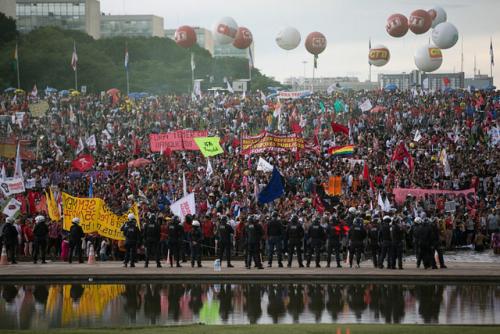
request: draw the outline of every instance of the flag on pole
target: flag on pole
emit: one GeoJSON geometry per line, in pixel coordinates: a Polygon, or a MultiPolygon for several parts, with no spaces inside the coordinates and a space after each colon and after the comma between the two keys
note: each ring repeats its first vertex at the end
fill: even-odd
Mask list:
{"type": "Polygon", "coordinates": [[[76,50],[76,42],[74,42],[74,47],[72,55],[71,64],[72,67],[75,72],[77,69],[78,58],[76,50]]]}
{"type": "Polygon", "coordinates": [[[13,65],[12,65],[14,70],[17,70],[18,64],[18,45],[16,42],[16,44],[13,55],[13,65]]]}
{"type": "Polygon", "coordinates": [[[126,45],[125,52],[124,64],[126,71],[128,71],[129,55],[128,51],[128,47],[126,45]]]}
{"type": "Polygon", "coordinates": [[[2,163],[2,168],[0,174],[0,180],[5,180],[7,178],[6,173],[5,165],[3,164],[2,163]]]}
{"type": "Polygon", "coordinates": [[[248,48],[248,52],[249,60],[248,58],[249,64],[250,69],[254,68],[254,62],[253,55],[251,47],[251,44],[248,48]]]}
{"type": "Polygon", "coordinates": [[[494,55],[492,43],[492,39],[490,37],[490,63],[493,67],[495,65],[494,62],[494,55]]]}
{"type": "Polygon", "coordinates": [[[191,70],[194,71],[196,67],[196,66],[194,58],[194,53],[191,53],[191,70]]]}
{"type": "Polygon", "coordinates": [[[85,147],[83,141],[80,136],[77,148],[75,154],[77,155],[84,150],[85,147]]]}
{"type": "Polygon", "coordinates": [[[187,184],[185,176],[185,174],[183,171],[183,195],[184,197],[188,195],[187,188],[187,184]]]}
{"type": "Polygon", "coordinates": [[[262,204],[271,202],[280,197],[284,194],[283,178],[276,167],[274,167],[271,178],[268,184],[258,195],[258,202],[262,204]]]}
{"type": "Polygon", "coordinates": [[[17,149],[15,164],[15,168],[13,177],[16,178],[23,178],[22,168],[21,164],[20,145],[18,142],[17,149]]]}
{"type": "Polygon", "coordinates": [[[206,175],[207,179],[210,179],[212,174],[213,174],[213,169],[209,158],[207,158],[207,162],[206,175]]]}

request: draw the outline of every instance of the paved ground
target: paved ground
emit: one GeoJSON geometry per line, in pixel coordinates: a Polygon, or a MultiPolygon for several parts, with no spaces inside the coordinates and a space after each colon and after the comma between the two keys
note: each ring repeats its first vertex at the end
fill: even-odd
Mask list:
{"type": "Polygon", "coordinates": [[[260,270],[253,268],[249,270],[245,268],[242,261],[233,262],[235,268],[226,268],[224,262],[221,272],[214,271],[212,262],[205,262],[203,268],[191,268],[190,263],[184,263],[182,268],[169,268],[164,263],[163,268],[158,268],[154,265],[144,269],[143,263],[138,263],[136,268],[123,268],[121,262],[106,262],[93,265],[56,262],[43,265],[25,262],[15,265],[0,266],[0,281],[89,281],[97,282],[102,281],[135,281],[139,280],[184,281],[194,280],[203,281],[308,281],[411,281],[415,282],[444,281],[500,282],[500,263],[460,262],[448,262],[448,269],[431,270],[417,269],[413,261],[409,260],[405,262],[405,270],[374,269],[369,261],[362,262],[361,268],[325,268],[323,263],[323,268],[298,268],[296,262],[292,268],[280,268],[276,266],[260,270]]]}

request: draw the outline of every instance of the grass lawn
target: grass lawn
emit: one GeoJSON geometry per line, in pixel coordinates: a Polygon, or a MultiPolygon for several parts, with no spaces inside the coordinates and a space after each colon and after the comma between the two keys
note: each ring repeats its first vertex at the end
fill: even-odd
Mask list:
{"type": "Polygon", "coordinates": [[[2,330],[2,334],[37,334],[44,333],[67,334],[80,334],[84,333],[97,334],[172,334],[176,333],[183,334],[216,334],[233,333],[256,334],[328,334],[361,334],[396,333],[411,334],[415,333],[436,334],[496,334],[500,333],[500,326],[451,326],[405,325],[346,325],[324,324],[310,325],[312,324],[302,324],[298,325],[241,325],[237,326],[223,325],[195,325],[160,327],[142,327],[106,329],[66,329],[44,330],[29,331],[19,330],[14,331],[2,330]]]}

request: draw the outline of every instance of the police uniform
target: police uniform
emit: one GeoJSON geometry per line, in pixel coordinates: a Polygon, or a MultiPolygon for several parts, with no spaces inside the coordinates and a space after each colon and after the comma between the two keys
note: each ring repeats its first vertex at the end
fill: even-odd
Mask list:
{"type": "Polygon", "coordinates": [[[258,223],[255,217],[251,216],[249,219],[249,224],[245,228],[245,233],[244,235],[246,244],[247,252],[247,256],[246,265],[247,269],[251,268],[252,259],[253,259],[256,267],[260,269],[263,269],[260,257],[260,246],[264,233],[262,226],[258,223]]]}
{"type": "Polygon", "coordinates": [[[291,222],[288,226],[286,230],[286,237],[288,241],[288,262],[287,267],[291,267],[292,264],[293,254],[296,250],[299,267],[303,267],[302,256],[302,246],[304,235],[304,231],[303,227],[299,224],[297,216],[292,216],[291,222]]]}
{"type": "Polygon", "coordinates": [[[316,218],[313,223],[308,229],[308,233],[310,245],[310,251],[308,255],[307,263],[307,267],[309,267],[311,262],[313,253],[315,254],[316,267],[320,267],[320,262],[321,250],[322,244],[325,238],[325,232],[323,228],[320,224],[319,218],[316,218]]]}
{"type": "Polygon", "coordinates": [[[147,223],[144,225],[143,234],[145,245],[145,267],[148,267],[149,261],[152,254],[154,254],[158,269],[161,267],[160,256],[160,247],[159,249],[160,241],[160,225],[158,224],[156,216],[152,214],[149,218],[147,223]]]}
{"type": "Polygon", "coordinates": [[[181,244],[184,239],[184,230],[180,223],[179,217],[175,216],[174,217],[168,228],[168,243],[170,252],[169,257],[170,266],[173,267],[173,260],[175,259],[176,263],[176,267],[181,267],[180,262],[180,256],[181,244]]]}
{"type": "Polygon", "coordinates": [[[84,233],[82,228],[79,224],[80,222],[79,218],[73,218],[72,225],[69,232],[69,244],[70,248],[69,253],[69,263],[73,263],[72,262],[73,255],[77,256],[79,263],[83,263],[82,254],[82,238],[84,237],[84,233]]]}
{"type": "Polygon", "coordinates": [[[122,231],[125,237],[125,248],[126,250],[124,260],[124,266],[127,267],[130,261],[130,267],[135,267],[136,258],[137,250],[137,245],[139,238],[140,232],[137,226],[136,220],[134,216],[129,216],[129,220],[122,226],[122,231]]]}
{"type": "Polygon", "coordinates": [[[188,236],[189,241],[190,245],[191,257],[191,266],[194,267],[196,261],[198,267],[202,267],[201,260],[201,244],[203,240],[203,235],[198,221],[193,221],[192,226],[193,227],[188,236]]]}
{"type": "Polygon", "coordinates": [[[226,254],[227,266],[229,267],[233,267],[231,263],[231,247],[232,249],[231,235],[234,234],[234,230],[227,222],[227,217],[223,216],[218,228],[217,234],[219,241],[218,248],[219,257],[221,264],[223,257],[224,253],[226,254]]]}
{"type": "Polygon", "coordinates": [[[45,217],[41,216],[38,216],[34,219],[36,220],[36,224],[33,230],[34,240],[33,249],[34,247],[33,254],[33,262],[36,264],[38,260],[38,255],[41,255],[42,264],[46,264],[46,250],[47,246],[48,232],[49,232],[48,227],[45,223],[45,217]]]}
{"type": "Polygon", "coordinates": [[[396,218],[390,228],[391,232],[391,261],[390,265],[391,269],[396,269],[396,261],[399,269],[403,269],[402,259],[403,253],[403,242],[405,237],[404,232],[399,224],[399,218],[396,218]]]}
{"type": "Polygon", "coordinates": [[[349,231],[349,261],[350,267],[352,267],[354,255],[356,255],[356,261],[358,268],[361,260],[361,254],[363,250],[364,242],[367,234],[362,222],[362,218],[356,218],[352,227],[349,231]]]}
{"type": "Polygon", "coordinates": [[[392,241],[391,236],[391,232],[389,224],[392,218],[385,216],[381,225],[379,233],[379,242],[381,249],[380,253],[380,257],[378,263],[379,268],[383,269],[385,260],[387,256],[388,268],[393,260],[390,258],[391,254],[390,249],[391,251],[391,243],[392,241]]]}
{"type": "Polygon", "coordinates": [[[277,213],[273,213],[273,217],[268,224],[267,228],[268,242],[268,248],[269,252],[268,257],[268,264],[270,268],[272,265],[272,261],[275,248],[276,250],[278,263],[279,267],[283,267],[282,260],[283,233],[283,227],[280,221],[279,221],[277,213]]]}
{"type": "Polygon", "coordinates": [[[368,232],[368,237],[372,258],[372,262],[374,266],[374,268],[378,268],[378,264],[379,254],[380,250],[378,237],[380,228],[379,229],[378,221],[374,220],[368,232]]]}

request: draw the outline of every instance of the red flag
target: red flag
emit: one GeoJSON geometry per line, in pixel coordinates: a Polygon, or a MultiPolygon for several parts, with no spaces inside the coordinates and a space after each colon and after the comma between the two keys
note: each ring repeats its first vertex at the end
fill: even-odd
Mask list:
{"type": "Polygon", "coordinates": [[[72,164],[73,168],[81,172],[84,172],[92,168],[95,162],[91,154],[84,154],[82,155],[81,155],[76,159],[72,161],[72,164]]]}
{"type": "Polygon", "coordinates": [[[369,180],[370,176],[369,175],[369,171],[368,164],[365,160],[364,164],[363,175],[363,179],[365,180],[369,180]]]}
{"type": "Polygon", "coordinates": [[[410,170],[413,171],[413,167],[414,167],[413,163],[413,159],[411,155],[406,148],[405,144],[402,141],[395,149],[392,157],[392,161],[396,160],[399,161],[403,161],[405,157],[406,158],[408,159],[408,162],[410,170]]]}
{"type": "Polygon", "coordinates": [[[448,86],[450,83],[450,79],[447,77],[445,77],[441,80],[443,80],[443,84],[446,86],[448,86]]]}
{"type": "Polygon", "coordinates": [[[346,134],[348,137],[349,133],[349,128],[341,124],[335,122],[331,122],[331,125],[333,132],[339,133],[338,132],[346,134]]]}
{"type": "Polygon", "coordinates": [[[324,212],[325,210],[325,208],[321,200],[317,194],[314,194],[313,197],[313,206],[320,214],[324,212]]]}
{"type": "Polygon", "coordinates": [[[67,141],[67,142],[72,148],[73,149],[75,150],[78,146],[78,142],[75,140],[71,138],[70,137],[67,141]]]}
{"type": "Polygon", "coordinates": [[[291,128],[292,132],[298,134],[302,133],[303,129],[302,128],[299,124],[298,122],[294,121],[292,122],[291,123],[291,128]]]}

